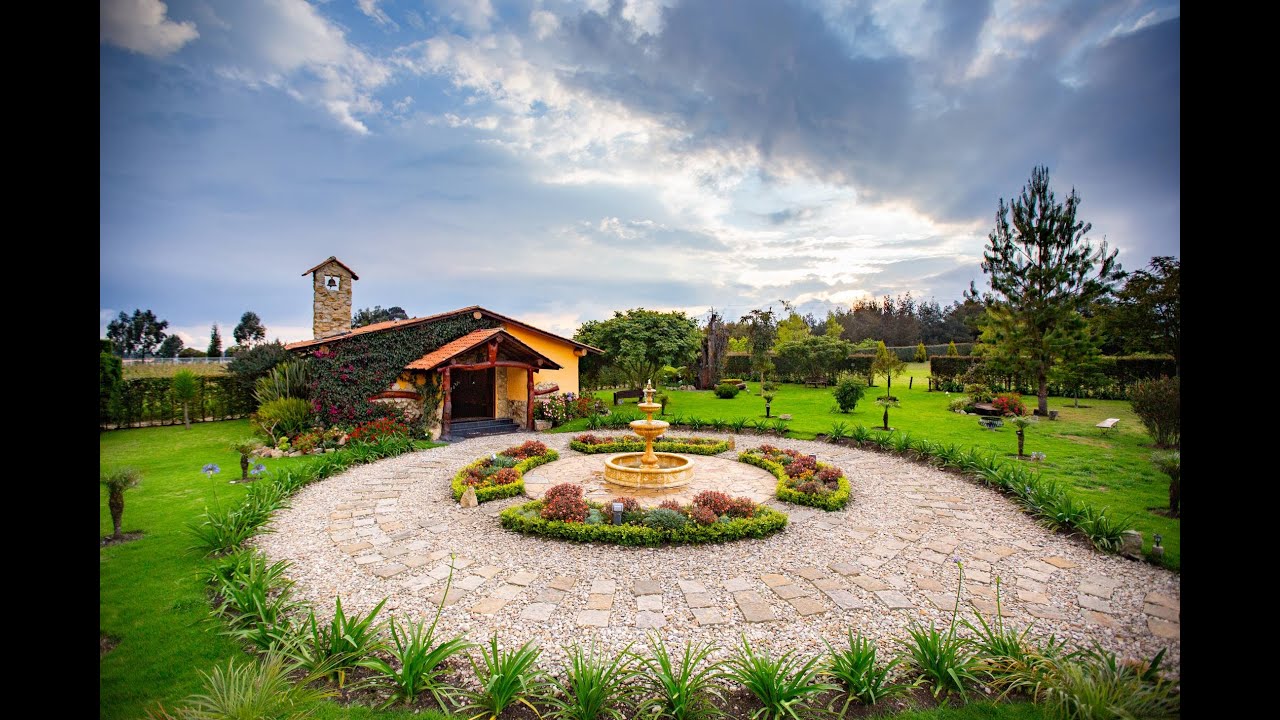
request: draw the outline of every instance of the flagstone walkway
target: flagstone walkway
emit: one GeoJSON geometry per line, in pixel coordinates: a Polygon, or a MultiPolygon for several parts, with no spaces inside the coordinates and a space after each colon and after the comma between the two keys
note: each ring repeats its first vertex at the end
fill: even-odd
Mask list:
{"type": "MultiPolygon", "coordinates": [[[[843,468],[852,482],[853,498],[846,510],[832,513],[768,501],[791,516],[788,528],[772,537],[710,546],[628,548],[533,538],[502,530],[496,517],[502,508],[527,500],[524,496],[463,509],[450,496],[450,479],[465,463],[532,437],[522,434],[469,440],[364,466],[304,489],[255,542],[272,558],[291,560],[296,593],[324,614],[341,594],[345,611],[366,610],[387,596],[386,612],[415,618],[430,615],[443,600],[442,628],[480,642],[496,632],[504,645],[539,639],[553,665],[563,659],[562,647],[594,638],[604,647],[618,649],[656,631],[669,643],[705,638],[729,651],[744,633],[754,646],[820,653],[823,640],[841,644],[850,628],[888,644],[904,637],[911,622],[947,624],[956,605],[960,558],[964,574],[959,614],[972,619],[974,609],[993,619],[999,582],[1001,615],[1021,627],[1033,623],[1033,636],[1053,634],[1083,646],[1094,640],[1124,655],[1148,657],[1167,646],[1166,666],[1177,672],[1180,655],[1180,576],[1167,570],[1097,552],[1083,540],[1047,531],[1000,494],[956,475],[886,454],[815,442],[737,435],[738,450],[766,443],[796,449],[843,468]],[[454,575],[447,597],[443,592],[452,557],[454,575]]],[[[568,449],[569,435],[537,435],[563,458],[528,473],[530,488],[539,488],[577,467],[588,473],[607,456],[585,456],[568,449]]],[[[773,481],[767,473],[733,461],[735,449],[715,458],[694,457],[701,478],[733,476],[728,485],[745,489],[773,481]]]]}

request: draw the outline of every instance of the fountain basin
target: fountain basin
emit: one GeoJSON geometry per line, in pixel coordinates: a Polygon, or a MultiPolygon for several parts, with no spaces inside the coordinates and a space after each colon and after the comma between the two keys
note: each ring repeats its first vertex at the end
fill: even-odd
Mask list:
{"type": "Polygon", "coordinates": [[[606,459],[604,475],[609,483],[637,488],[668,488],[684,486],[693,479],[693,461],[689,458],[671,453],[652,453],[657,460],[655,465],[643,465],[645,453],[633,452],[613,455],[606,459]]]}

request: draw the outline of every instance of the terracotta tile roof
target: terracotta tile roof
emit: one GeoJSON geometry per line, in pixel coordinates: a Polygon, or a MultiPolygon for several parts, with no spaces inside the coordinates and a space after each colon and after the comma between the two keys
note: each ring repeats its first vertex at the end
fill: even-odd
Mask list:
{"type": "Polygon", "coordinates": [[[469,313],[478,312],[500,321],[521,327],[548,337],[559,340],[590,352],[603,353],[601,349],[566,338],[502,315],[475,305],[434,315],[398,320],[386,321],[365,326],[327,337],[290,343],[285,346],[287,350],[298,350],[341,341],[353,337],[400,327],[407,327],[469,313]]]}
{"type": "Polygon", "coordinates": [[[359,280],[358,276],[351,268],[341,261],[337,260],[336,256],[330,256],[330,257],[310,269],[305,271],[300,275],[305,276],[311,274],[331,261],[339,265],[348,271],[351,275],[353,280],[359,280]]]}
{"type": "Polygon", "coordinates": [[[542,367],[549,369],[562,369],[558,364],[524,344],[501,328],[474,331],[464,336],[452,341],[408,364],[405,369],[422,370],[432,370],[445,363],[452,358],[486,343],[495,336],[500,336],[503,343],[509,343],[525,353],[543,361],[542,367]]]}

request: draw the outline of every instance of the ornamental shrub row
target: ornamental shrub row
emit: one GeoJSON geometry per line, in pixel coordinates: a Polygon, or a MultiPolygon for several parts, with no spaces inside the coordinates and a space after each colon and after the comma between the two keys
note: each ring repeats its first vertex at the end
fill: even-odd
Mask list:
{"type": "MultiPolygon", "coordinates": [[[[1172,356],[1105,356],[1098,359],[1096,373],[1089,380],[1078,386],[1056,381],[1051,376],[1047,391],[1051,396],[1064,397],[1076,396],[1100,399],[1129,399],[1132,386],[1139,381],[1175,376],[1176,364],[1172,356]]],[[[935,384],[944,390],[959,391],[965,375],[972,367],[984,363],[981,357],[950,356],[940,355],[930,357],[930,371],[935,384]]],[[[1039,391],[1032,377],[991,377],[981,379],[997,389],[1019,392],[1024,395],[1034,395],[1039,391]]]]}
{"type": "Polygon", "coordinates": [[[825,470],[839,473],[836,479],[836,487],[833,491],[825,482],[823,488],[811,487],[802,490],[809,478],[797,478],[787,473],[787,466],[780,462],[770,459],[773,455],[766,450],[771,446],[763,446],[742,451],[739,456],[739,461],[764,469],[779,479],[775,491],[776,498],[781,501],[814,507],[828,511],[835,511],[845,508],[851,497],[851,485],[846,475],[839,469],[824,463],[817,463],[810,475],[816,475],[825,470]]]}
{"type": "MultiPolygon", "coordinates": [[[[850,356],[835,369],[831,376],[833,378],[842,372],[850,372],[863,377],[872,377],[871,368],[875,355],[858,353],[850,356]]],[[[805,372],[802,368],[796,367],[786,358],[770,353],[770,358],[776,367],[770,377],[786,382],[805,382],[805,372]]],[[[758,378],[751,369],[749,353],[728,353],[725,372],[737,377],[758,378]]]]}
{"type": "Polygon", "coordinates": [[[453,477],[451,485],[454,499],[459,501],[469,486],[475,488],[478,503],[516,496],[524,492],[523,474],[529,470],[559,458],[558,453],[537,441],[527,441],[521,445],[508,448],[490,457],[480,458],[464,467],[453,477]]]}
{"type": "MultiPolygon", "coordinates": [[[[706,524],[683,521],[678,528],[659,527],[631,524],[614,525],[606,523],[569,522],[544,519],[541,515],[544,505],[541,499],[504,509],[500,516],[501,525],[507,529],[527,534],[551,537],[579,542],[601,542],[627,546],[657,546],[665,544],[697,544],[726,542],[746,538],[763,538],[783,529],[787,524],[787,515],[764,506],[757,506],[751,518],[729,518],[706,524]]],[[[606,505],[587,501],[588,512],[594,510],[606,519],[611,514],[606,505]]],[[[678,511],[670,510],[673,515],[678,515],[678,511]]]]}
{"type": "MultiPolygon", "coordinates": [[[[570,449],[586,454],[637,452],[644,450],[644,440],[638,436],[604,437],[589,434],[581,434],[573,438],[570,443],[570,449]]],[[[721,440],[694,437],[659,441],[654,442],[654,451],[661,452],[706,455],[716,455],[730,449],[731,445],[728,440],[721,440]]]]}

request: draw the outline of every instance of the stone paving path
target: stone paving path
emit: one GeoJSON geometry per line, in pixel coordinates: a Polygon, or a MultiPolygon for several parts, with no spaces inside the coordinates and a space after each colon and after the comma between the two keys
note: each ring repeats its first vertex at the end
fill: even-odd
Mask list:
{"type": "MultiPolygon", "coordinates": [[[[347,610],[366,610],[387,596],[386,612],[421,618],[443,601],[442,627],[480,641],[497,632],[502,642],[541,641],[554,663],[564,646],[592,638],[615,649],[655,631],[670,643],[704,638],[731,649],[743,634],[762,647],[820,652],[823,639],[840,644],[851,627],[886,643],[904,637],[910,622],[947,623],[956,604],[958,573],[952,557],[964,560],[961,615],[994,617],[999,579],[1001,614],[1020,627],[1034,623],[1033,635],[1053,634],[1083,645],[1094,639],[1123,654],[1148,656],[1168,646],[1167,664],[1176,670],[1180,659],[1180,577],[1169,571],[1097,552],[1081,540],[1046,531],[999,494],[959,477],[889,455],[813,442],[739,435],[739,449],[764,443],[796,448],[845,469],[853,484],[853,500],[844,511],[831,513],[769,501],[790,515],[789,528],[769,538],[711,546],[632,549],[530,538],[501,530],[496,517],[501,509],[526,499],[520,497],[463,510],[450,496],[449,479],[466,462],[525,440],[527,434],[470,440],[365,466],[305,489],[256,542],[274,559],[289,559],[298,594],[324,614],[338,594],[347,610]]],[[[583,456],[567,448],[568,435],[539,435],[563,457],[530,473],[554,478],[570,467],[604,462],[604,456],[583,456]]],[[[716,462],[701,463],[711,480],[716,462]]],[[[737,462],[727,468],[764,472],[737,462]]]]}

